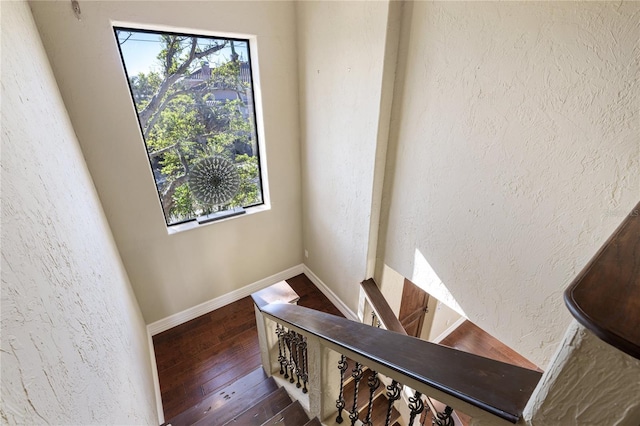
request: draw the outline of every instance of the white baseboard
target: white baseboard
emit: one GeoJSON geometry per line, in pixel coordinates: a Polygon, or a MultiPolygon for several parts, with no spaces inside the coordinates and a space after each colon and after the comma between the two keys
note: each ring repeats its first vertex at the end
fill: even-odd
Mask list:
{"type": "Polygon", "coordinates": [[[439,344],[444,339],[467,320],[467,318],[463,317],[461,317],[439,335],[434,338],[434,339],[430,342],[439,344]]]}
{"type": "Polygon", "coordinates": [[[304,274],[313,282],[316,286],[341,312],[345,317],[354,321],[359,321],[357,314],[350,309],[323,281],[305,265],[302,265],[304,274]]]}
{"type": "Polygon", "coordinates": [[[147,325],[149,332],[153,336],[176,326],[184,323],[248,296],[257,291],[286,279],[291,278],[304,272],[305,268],[302,264],[300,264],[246,286],[177,313],[147,325]]]}
{"type": "Polygon", "coordinates": [[[149,346],[152,374],[157,411],[159,424],[163,424],[165,422],[159,380],[158,372],[152,335],[147,327],[148,346],[149,346]]]}

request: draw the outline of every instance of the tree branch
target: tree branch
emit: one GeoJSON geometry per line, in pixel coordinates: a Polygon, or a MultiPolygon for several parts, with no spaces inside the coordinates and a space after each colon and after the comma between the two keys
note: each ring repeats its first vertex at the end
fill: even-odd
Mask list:
{"type": "Polygon", "coordinates": [[[147,137],[153,127],[161,116],[161,112],[165,109],[168,103],[179,95],[188,93],[188,90],[179,90],[172,93],[165,97],[163,101],[159,106],[155,112],[150,118],[143,129],[143,134],[145,138],[147,137]]]}
{"type": "MultiPolygon", "coordinates": [[[[227,43],[226,41],[221,44],[216,44],[201,52],[196,52],[197,44],[197,38],[192,37],[192,42],[189,57],[177,68],[176,72],[168,75],[161,84],[157,92],[143,110],[139,114],[140,121],[145,137],[148,133],[149,123],[152,116],[161,112],[166,107],[166,103],[162,102],[171,86],[180,79],[187,70],[193,61],[206,56],[224,48],[227,43]]],[[[171,45],[167,47],[167,53],[166,70],[167,74],[171,67],[171,59],[176,52],[174,43],[176,39],[172,39],[171,45]]]]}
{"type": "Polygon", "coordinates": [[[170,213],[173,206],[173,195],[177,187],[181,185],[185,182],[187,178],[187,174],[178,177],[169,184],[167,188],[162,192],[162,204],[164,212],[166,218],[170,218],[170,213]]]}
{"type": "Polygon", "coordinates": [[[179,146],[181,142],[177,142],[167,147],[151,152],[148,154],[150,158],[154,158],[159,156],[175,148],[179,147],[179,146]]]}

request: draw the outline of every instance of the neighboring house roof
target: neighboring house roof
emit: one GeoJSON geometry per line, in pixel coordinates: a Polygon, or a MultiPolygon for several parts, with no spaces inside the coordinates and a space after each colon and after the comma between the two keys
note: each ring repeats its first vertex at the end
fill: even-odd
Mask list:
{"type": "MultiPolygon", "coordinates": [[[[183,77],[182,82],[188,86],[191,87],[205,81],[211,79],[211,69],[208,62],[203,62],[200,68],[196,70],[188,75],[183,77]]],[[[245,61],[240,61],[240,81],[244,83],[251,84],[251,70],[249,62],[245,61]]]]}

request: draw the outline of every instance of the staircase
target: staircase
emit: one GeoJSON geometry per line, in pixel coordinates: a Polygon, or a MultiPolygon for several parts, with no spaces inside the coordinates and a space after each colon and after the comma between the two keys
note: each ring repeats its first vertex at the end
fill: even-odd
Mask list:
{"type": "Polygon", "coordinates": [[[525,403],[540,378],[540,373],[467,353],[296,305],[299,296],[283,282],[253,294],[258,338],[260,342],[262,366],[210,392],[206,398],[163,424],[175,426],[198,425],[258,425],[287,426],[357,424],[395,426],[433,423],[442,426],[463,426],[453,409],[470,413],[478,424],[500,424],[517,423],[525,403]],[[443,402],[437,407],[434,397],[443,402]]]}
{"type": "Polygon", "coordinates": [[[166,422],[162,426],[187,426],[191,425],[208,426],[240,425],[245,426],[319,426],[320,422],[315,418],[310,420],[305,411],[298,401],[292,401],[286,390],[278,386],[272,377],[268,377],[261,367],[215,392],[211,396],[166,422]]]}

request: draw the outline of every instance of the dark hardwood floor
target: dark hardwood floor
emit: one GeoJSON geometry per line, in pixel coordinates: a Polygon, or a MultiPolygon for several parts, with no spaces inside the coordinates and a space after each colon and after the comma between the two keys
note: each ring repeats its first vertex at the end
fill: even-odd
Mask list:
{"type": "MultiPolygon", "coordinates": [[[[251,372],[261,364],[253,304],[251,297],[247,297],[159,334],[153,338],[164,412],[166,421],[201,401],[225,385],[251,372]]],[[[300,296],[299,305],[336,315],[343,316],[305,275],[300,275],[286,281],[300,296]]]]}
{"type": "Polygon", "coordinates": [[[529,369],[541,371],[537,366],[509,347],[480,328],[468,320],[465,321],[442,341],[439,343],[459,350],[510,364],[529,369]]]}
{"type": "MultiPolygon", "coordinates": [[[[251,297],[247,297],[157,335],[153,337],[165,419],[169,420],[205,399],[228,384],[250,373],[261,364],[253,304],[251,297]]],[[[468,321],[440,343],[457,349],[532,369],[538,368],[521,356],[468,321]]],[[[299,305],[336,315],[343,316],[337,308],[315,286],[305,275],[301,274],[287,281],[300,297],[299,305]]]]}

